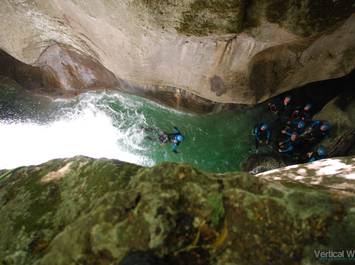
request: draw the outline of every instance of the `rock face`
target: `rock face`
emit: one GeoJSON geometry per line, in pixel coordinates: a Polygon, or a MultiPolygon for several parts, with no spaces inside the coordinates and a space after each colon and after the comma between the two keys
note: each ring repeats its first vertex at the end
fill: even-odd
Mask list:
{"type": "Polygon", "coordinates": [[[331,135],[327,139],[323,140],[321,144],[326,147],[330,156],[344,156],[354,152],[354,150],[352,151],[350,150],[354,147],[355,141],[355,92],[352,90],[343,93],[328,103],[314,118],[320,120],[324,120],[329,121],[332,126],[331,135]]]}
{"type": "Polygon", "coordinates": [[[81,54],[63,45],[55,44],[48,47],[41,55],[36,63],[37,66],[42,70],[45,87],[53,89],[56,88],[66,93],[97,89],[111,88],[119,85],[118,81],[114,75],[93,58],[86,56],[88,55],[81,54]]]}
{"type": "Polygon", "coordinates": [[[241,0],[192,0],[172,1],[155,0],[87,1],[83,0],[67,1],[58,0],[42,1],[0,1],[0,48],[21,62],[31,65],[39,65],[44,69],[54,70],[48,78],[51,82],[43,84],[48,90],[55,86],[65,92],[74,88],[119,88],[159,97],[159,92],[176,91],[170,96],[177,106],[180,101],[189,102],[199,97],[214,102],[252,104],[309,82],[342,76],[354,69],[355,63],[354,49],[355,19],[353,1],[349,0],[286,1],[274,0],[258,0],[253,2],[241,0]],[[56,48],[60,47],[70,47],[70,51],[56,48]]]}
{"type": "Polygon", "coordinates": [[[145,168],[112,160],[96,160],[84,157],[76,157],[71,159],[54,160],[38,166],[24,167],[8,171],[1,171],[0,182],[0,263],[5,264],[28,265],[113,264],[174,264],[207,265],[246,264],[250,265],[269,264],[319,264],[314,258],[314,249],[335,249],[352,248],[355,235],[355,195],[354,170],[355,158],[329,160],[339,165],[335,172],[329,172],[316,163],[310,164],[318,167],[299,167],[297,173],[301,169],[314,180],[305,184],[288,177],[283,170],[277,174],[278,178],[265,176],[256,177],[246,173],[210,174],[200,172],[189,166],[167,163],[151,168],[145,168]],[[336,173],[337,177],[327,178],[336,173]]]}
{"type": "Polygon", "coordinates": [[[74,95],[78,93],[94,89],[96,90],[100,89],[111,88],[119,86],[119,82],[115,76],[98,62],[94,59],[78,52],[77,50],[73,50],[69,47],[59,44],[53,44],[46,49],[40,56],[37,62],[33,65],[28,65],[19,61],[5,52],[0,51],[0,59],[3,63],[0,67],[0,75],[9,77],[27,89],[44,92],[51,94],[55,94],[66,95],[70,94],[74,95]]]}
{"type": "Polygon", "coordinates": [[[252,174],[256,174],[262,172],[286,166],[286,164],[283,160],[281,156],[276,156],[278,155],[267,153],[269,154],[256,154],[249,156],[247,160],[246,161],[242,163],[241,168],[243,171],[248,172],[252,174]]]}
{"type": "Polygon", "coordinates": [[[258,174],[256,175],[264,179],[275,180],[290,180],[312,185],[318,185],[350,192],[355,192],[355,164],[354,166],[355,158],[352,157],[342,158],[343,159],[338,158],[326,159],[305,164],[295,165],[289,166],[279,169],[272,170],[258,174]]]}

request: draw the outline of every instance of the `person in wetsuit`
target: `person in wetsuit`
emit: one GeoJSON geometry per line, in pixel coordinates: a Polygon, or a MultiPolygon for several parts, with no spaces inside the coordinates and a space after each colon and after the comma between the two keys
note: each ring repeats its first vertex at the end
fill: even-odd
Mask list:
{"type": "Polygon", "coordinates": [[[259,148],[260,144],[264,144],[269,145],[270,140],[271,136],[271,132],[268,125],[266,123],[262,123],[258,125],[253,129],[253,134],[255,138],[255,145],[257,152],[258,150],[258,146],[259,148]]]}
{"type": "Polygon", "coordinates": [[[285,121],[289,117],[292,106],[292,100],[291,96],[287,96],[280,101],[279,100],[269,103],[268,104],[268,110],[276,115],[278,115],[278,117],[281,121],[285,121]]]}
{"type": "Polygon", "coordinates": [[[306,123],[302,120],[295,120],[288,122],[285,128],[285,129],[282,130],[281,133],[284,134],[295,132],[299,135],[300,135],[305,132],[306,127],[306,123]]]}
{"type": "Polygon", "coordinates": [[[299,137],[298,133],[293,131],[283,130],[282,133],[285,134],[286,138],[278,143],[278,151],[279,153],[288,154],[292,154],[295,148],[295,145],[298,143],[299,137]]]}
{"type": "Polygon", "coordinates": [[[327,154],[327,150],[322,146],[318,146],[314,151],[307,153],[308,161],[309,162],[311,162],[319,160],[326,158],[327,154]]]}
{"type": "Polygon", "coordinates": [[[311,121],[309,127],[308,125],[301,137],[310,143],[315,143],[320,141],[324,138],[328,136],[329,136],[331,128],[330,124],[328,122],[324,121],[317,120],[312,120],[314,121],[311,121]]]}
{"type": "Polygon", "coordinates": [[[310,120],[311,120],[312,113],[311,112],[312,108],[312,104],[308,103],[303,108],[299,107],[297,108],[291,113],[290,118],[291,122],[293,120],[302,120],[306,122],[310,120]]]}
{"type": "Polygon", "coordinates": [[[174,153],[178,153],[177,149],[179,145],[183,142],[184,138],[184,137],[179,129],[180,128],[174,127],[175,132],[171,133],[164,133],[160,135],[159,134],[159,139],[162,144],[164,144],[168,142],[170,142],[173,144],[172,149],[172,150],[174,153]]]}

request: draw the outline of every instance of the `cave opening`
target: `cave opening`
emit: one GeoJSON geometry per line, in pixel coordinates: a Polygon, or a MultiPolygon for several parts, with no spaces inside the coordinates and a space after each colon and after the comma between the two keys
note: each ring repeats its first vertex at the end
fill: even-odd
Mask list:
{"type": "Polygon", "coordinates": [[[345,108],[348,103],[354,98],[355,94],[354,83],[355,85],[355,68],[353,71],[346,75],[342,77],[333,79],[323,80],[310,83],[279,95],[268,101],[269,102],[273,100],[287,96],[291,96],[296,105],[302,106],[308,103],[312,103],[313,114],[317,113],[331,100],[338,96],[342,100],[339,103],[339,108],[345,108]]]}
{"type": "Polygon", "coordinates": [[[264,109],[268,109],[268,104],[277,102],[281,103],[285,97],[290,96],[292,105],[288,111],[285,119],[266,111],[260,118],[259,122],[265,122],[270,125],[271,131],[271,140],[272,150],[262,147],[261,151],[248,157],[248,158],[242,165],[242,170],[258,173],[279,167],[278,164],[286,163],[286,165],[296,164],[308,162],[307,154],[311,152],[316,152],[317,148],[322,147],[326,148],[326,158],[351,155],[355,153],[355,130],[354,126],[355,110],[355,69],[348,74],[339,78],[319,81],[307,84],[303,86],[281,94],[263,103],[264,109]],[[291,120],[290,115],[294,109],[302,108],[307,104],[311,104],[312,106],[309,116],[305,121],[305,128],[303,132],[297,132],[296,122],[299,120],[291,120]],[[322,124],[329,124],[330,127],[328,135],[318,136],[311,141],[305,136],[307,129],[311,128],[313,122],[319,122],[322,124]],[[285,131],[288,127],[290,134],[296,132],[298,133],[298,141],[293,142],[292,150],[288,153],[283,153],[279,146],[283,141],[288,140],[285,131]],[[296,121],[293,126],[289,124],[296,121]],[[267,164],[273,164],[273,166],[266,165],[267,164]]]}

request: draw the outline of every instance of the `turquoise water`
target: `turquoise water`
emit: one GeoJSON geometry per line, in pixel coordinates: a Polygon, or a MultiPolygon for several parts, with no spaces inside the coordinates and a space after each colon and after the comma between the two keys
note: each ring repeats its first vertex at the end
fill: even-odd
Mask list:
{"type": "Polygon", "coordinates": [[[238,170],[240,163],[251,154],[255,152],[251,134],[251,129],[263,114],[265,109],[246,109],[206,115],[193,115],[167,108],[140,97],[113,92],[86,93],[71,99],[62,99],[52,100],[48,98],[32,96],[23,92],[18,93],[11,87],[2,88],[0,99],[0,130],[2,134],[0,142],[2,149],[0,157],[0,168],[10,168],[18,166],[41,163],[53,158],[68,157],[76,155],[85,155],[93,157],[101,157],[114,158],[142,165],[151,166],[164,161],[171,161],[189,163],[203,170],[217,172],[222,172],[238,170]],[[172,153],[170,144],[160,145],[157,132],[151,130],[171,132],[174,126],[179,127],[185,137],[185,141],[180,145],[178,154],[172,153]]]}

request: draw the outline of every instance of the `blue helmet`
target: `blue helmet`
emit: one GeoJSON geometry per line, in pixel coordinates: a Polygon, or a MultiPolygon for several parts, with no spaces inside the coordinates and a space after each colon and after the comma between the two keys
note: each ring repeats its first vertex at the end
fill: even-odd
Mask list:
{"type": "Polygon", "coordinates": [[[305,126],[305,122],[303,121],[299,121],[297,125],[297,126],[299,129],[303,129],[305,126]]]}
{"type": "Polygon", "coordinates": [[[184,138],[183,137],[182,135],[177,135],[176,138],[177,141],[182,142],[184,138]]]}
{"type": "Polygon", "coordinates": [[[267,124],[263,124],[260,126],[260,130],[264,131],[268,129],[268,125],[267,124]]]}
{"type": "Polygon", "coordinates": [[[318,147],[316,151],[319,157],[320,156],[322,157],[325,156],[327,152],[325,148],[323,146],[319,146],[321,147],[318,147]]]}
{"type": "Polygon", "coordinates": [[[330,124],[329,123],[325,123],[321,125],[320,128],[321,131],[326,131],[330,130],[330,124]]]}

